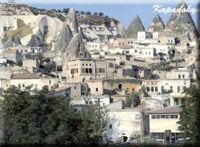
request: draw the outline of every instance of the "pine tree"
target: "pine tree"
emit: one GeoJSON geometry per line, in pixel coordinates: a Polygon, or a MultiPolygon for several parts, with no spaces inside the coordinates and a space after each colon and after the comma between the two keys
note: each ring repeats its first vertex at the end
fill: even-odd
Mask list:
{"type": "Polygon", "coordinates": [[[198,144],[199,140],[199,105],[200,89],[196,86],[192,85],[191,87],[185,90],[185,94],[186,94],[183,100],[183,102],[181,106],[182,110],[180,114],[180,121],[177,123],[180,124],[179,129],[183,134],[184,135],[182,135],[185,140],[184,141],[185,144],[198,144]],[[185,139],[188,138],[190,139],[185,139]]]}

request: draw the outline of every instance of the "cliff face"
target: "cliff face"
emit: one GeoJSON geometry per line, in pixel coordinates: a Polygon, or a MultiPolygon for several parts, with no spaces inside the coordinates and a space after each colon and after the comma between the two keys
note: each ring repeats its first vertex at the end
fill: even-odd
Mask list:
{"type": "MultiPolygon", "coordinates": [[[[167,30],[171,31],[174,35],[183,41],[190,41],[197,38],[199,35],[197,29],[191,16],[190,13],[186,12],[182,12],[178,13],[173,13],[168,21],[166,25],[166,30],[167,30]]],[[[183,2],[181,2],[177,5],[176,9],[187,9],[187,5],[183,2]]]]}
{"type": "Polygon", "coordinates": [[[64,57],[65,61],[68,60],[76,58],[91,58],[91,56],[89,52],[85,49],[82,39],[83,39],[81,33],[78,33],[74,34],[74,35],[68,46],[65,50],[64,53],[64,57]]]}
{"type": "Polygon", "coordinates": [[[85,13],[77,11],[73,9],[55,10],[50,10],[40,9],[34,8],[27,5],[16,4],[18,5],[4,4],[0,3],[0,40],[1,38],[0,44],[1,48],[8,47],[14,45],[13,43],[7,43],[8,39],[18,36],[21,43],[23,45],[39,46],[46,47],[49,49],[62,49],[66,47],[69,43],[74,34],[78,33],[81,28],[82,30],[82,35],[92,40],[100,40],[101,37],[110,36],[114,37],[122,34],[123,30],[123,26],[118,27],[119,21],[109,17],[98,14],[85,13]],[[93,28],[99,28],[99,26],[102,30],[106,30],[100,33],[93,28]],[[110,25],[113,21],[116,25],[110,25]],[[62,43],[66,40],[66,44],[62,43]],[[68,27],[70,28],[66,28],[66,24],[68,27]],[[56,43],[54,48],[54,42],[56,43]],[[70,36],[70,32],[72,33],[70,36]]]}
{"type": "Polygon", "coordinates": [[[137,33],[140,31],[145,31],[144,25],[143,24],[139,16],[138,16],[136,17],[135,17],[128,27],[128,28],[125,35],[126,38],[135,38],[136,40],[137,36],[137,33]]]}

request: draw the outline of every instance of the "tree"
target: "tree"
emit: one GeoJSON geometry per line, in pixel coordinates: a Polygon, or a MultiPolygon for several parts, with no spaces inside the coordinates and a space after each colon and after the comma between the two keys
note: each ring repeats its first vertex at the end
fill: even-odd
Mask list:
{"type": "Polygon", "coordinates": [[[44,70],[49,73],[49,72],[54,71],[56,71],[56,63],[54,62],[50,63],[48,63],[44,66],[44,70]]]}
{"type": "Polygon", "coordinates": [[[133,92],[128,96],[130,97],[127,97],[125,104],[126,107],[131,107],[132,104],[134,106],[132,107],[137,107],[140,103],[141,101],[140,100],[139,93],[135,92],[133,92]]]}
{"type": "Polygon", "coordinates": [[[103,16],[105,14],[103,12],[99,12],[99,16],[103,16]]]}
{"type": "Polygon", "coordinates": [[[86,15],[91,15],[91,12],[87,11],[89,12],[86,12],[86,15]]]}
{"type": "Polygon", "coordinates": [[[59,96],[55,96],[53,92],[49,91],[47,87],[45,87],[41,90],[31,90],[31,87],[27,87],[23,90],[16,87],[11,87],[4,92],[4,99],[1,106],[3,114],[4,124],[3,133],[4,131],[4,140],[5,144],[69,144],[73,143],[77,144],[81,143],[88,144],[95,144],[101,143],[106,124],[105,118],[105,114],[99,105],[87,105],[79,110],[75,109],[73,105],[70,105],[70,100],[59,96]]]}
{"type": "Polygon", "coordinates": [[[74,128],[72,133],[75,137],[73,138],[73,142],[80,144],[95,144],[102,143],[103,141],[104,134],[106,127],[106,122],[105,117],[106,119],[106,114],[103,109],[99,106],[90,104],[83,107],[81,111],[76,111],[75,115],[73,116],[77,116],[73,119],[72,123],[77,122],[76,127],[71,127],[74,128]]]}
{"type": "Polygon", "coordinates": [[[6,144],[42,144],[46,143],[55,144],[60,143],[62,144],[69,143],[69,127],[67,123],[69,118],[68,117],[68,113],[70,113],[69,108],[69,101],[61,97],[56,97],[51,94],[46,87],[39,91],[35,94],[31,95],[29,87],[22,91],[18,88],[12,87],[5,92],[4,96],[5,100],[4,99],[2,109],[3,111],[5,124],[4,125],[4,136],[5,136],[4,140],[6,144]]]}
{"type": "Polygon", "coordinates": [[[150,97],[150,96],[147,91],[146,89],[148,89],[144,86],[143,85],[141,89],[140,90],[140,94],[141,92],[144,96],[145,97],[150,97]]]}
{"type": "Polygon", "coordinates": [[[144,139],[144,144],[149,145],[155,145],[156,143],[156,139],[152,136],[145,136],[144,139]]]}
{"type": "Polygon", "coordinates": [[[199,135],[200,130],[199,129],[199,114],[200,110],[199,106],[200,88],[196,86],[192,85],[191,87],[185,90],[185,96],[183,100],[183,102],[181,106],[182,110],[180,114],[180,121],[177,123],[180,124],[179,129],[182,133],[182,135],[184,139],[184,143],[187,144],[198,144],[200,136],[199,135]],[[188,138],[190,139],[187,139],[188,138]]]}
{"type": "Polygon", "coordinates": [[[69,8],[65,8],[64,7],[63,12],[67,14],[69,12],[69,8]]]}

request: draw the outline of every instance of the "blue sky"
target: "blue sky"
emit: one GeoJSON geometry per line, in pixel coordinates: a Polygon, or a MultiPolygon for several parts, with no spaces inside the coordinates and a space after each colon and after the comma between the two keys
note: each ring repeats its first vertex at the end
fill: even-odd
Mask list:
{"type": "MultiPolygon", "coordinates": [[[[154,12],[153,6],[156,4],[162,5],[167,8],[168,7],[173,8],[181,1],[179,0],[127,0],[76,0],[26,0],[15,0],[16,3],[25,3],[31,5],[35,7],[49,9],[57,9],[70,8],[74,8],[77,10],[84,11],[99,12],[103,12],[104,14],[117,19],[127,28],[129,24],[133,19],[135,16],[139,15],[145,27],[148,27],[154,15],[159,14],[165,23],[166,23],[169,18],[171,14],[172,13],[163,14],[165,13],[154,13],[153,10],[154,12]]],[[[199,1],[200,0],[185,0],[185,2],[193,8],[196,8],[199,1]]],[[[194,14],[192,14],[193,19],[197,25],[197,13],[194,14]]],[[[0,0],[0,2],[5,2],[8,0],[0,0]]]]}
{"type": "MultiPolygon", "coordinates": [[[[145,4],[159,3],[162,1],[160,0],[15,0],[16,2],[23,3],[41,3],[39,4],[43,3],[48,4],[46,3],[51,4],[49,3],[58,4],[62,4],[60,3],[65,4],[63,3],[68,4],[87,4],[85,3],[90,4],[117,4],[115,3],[122,4],[142,4],[146,3],[145,4]]],[[[182,0],[162,0],[163,5],[165,3],[169,4],[176,3],[177,3],[182,0]]],[[[194,3],[192,4],[196,4],[200,1],[198,0],[184,0],[187,2],[194,3]]],[[[5,2],[8,0],[0,0],[0,2],[5,2]]]]}

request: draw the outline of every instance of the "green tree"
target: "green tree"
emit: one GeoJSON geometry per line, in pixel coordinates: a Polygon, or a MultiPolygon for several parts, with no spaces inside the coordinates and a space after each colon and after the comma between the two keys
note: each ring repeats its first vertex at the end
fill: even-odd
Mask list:
{"type": "Polygon", "coordinates": [[[180,114],[180,121],[177,123],[180,124],[179,129],[182,133],[184,135],[182,135],[185,140],[184,141],[185,144],[197,144],[199,141],[200,136],[199,135],[200,130],[199,129],[199,105],[200,89],[199,87],[192,85],[191,87],[185,90],[185,96],[183,100],[183,102],[181,106],[182,110],[180,114]],[[190,139],[185,139],[188,138],[190,139]]]}
{"type": "Polygon", "coordinates": [[[156,139],[152,136],[145,136],[144,139],[144,144],[149,145],[155,145],[156,143],[156,139]]]}
{"type": "Polygon", "coordinates": [[[127,98],[125,104],[126,107],[131,107],[133,104],[133,107],[137,107],[140,103],[141,102],[140,99],[139,93],[135,92],[132,92],[127,98]]]}
{"type": "MultiPolygon", "coordinates": [[[[101,107],[99,102],[96,104],[89,104],[84,106],[81,110],[82,111],[76,111],[74,116],[76,116],[77,117],[73,117],[72,122],[79,122],[73,127],[73,131],[72,133],[74,137],[73,140],[75,143],[88,144],[96,144],[103,143],[104,132],[106,131],[106,110],[101,107]]],[[[72,124],[72,126],[74,125],[74,124],[72,124]]]]}
{"type": "Polygon", "coordinates": [[[40,92],[39,90],[36,94],[30,95],[30,88],[26,88],[26,89],[22,91],[16,87],[12,87],[5,91],[3,105],[2,104],[3,116],[5,122],[4,125],[4,134],[5,138],[4,140],[6,144],[34,144],[41,143],[39,144],[48,143],[61,143],[63,144],[68,143],[69,137],[69,127],[67,124],[68,120],[69,106],[69,101],[61,97],[56,97],[51,94],[45,86],[40,92]]]}
{"type": "Polygon", "coordinates": [[[88,144],[95,144],[101,143],[104,131],[106,127],[105,114],[102,108],[98,105],[87,105],[79,110],[75,109],[74,106],[70,105],[70,101],[62,97],[56,96],[46,87],[39,91],[32,91],[30,86],[22,90],[16,87],[12,87],[4,92],[4,99],[1,106],[3,114],[4,124],[4,142],[7,144],[66,144],[73,143],[77,144],[81,143],[88,144]]]}

